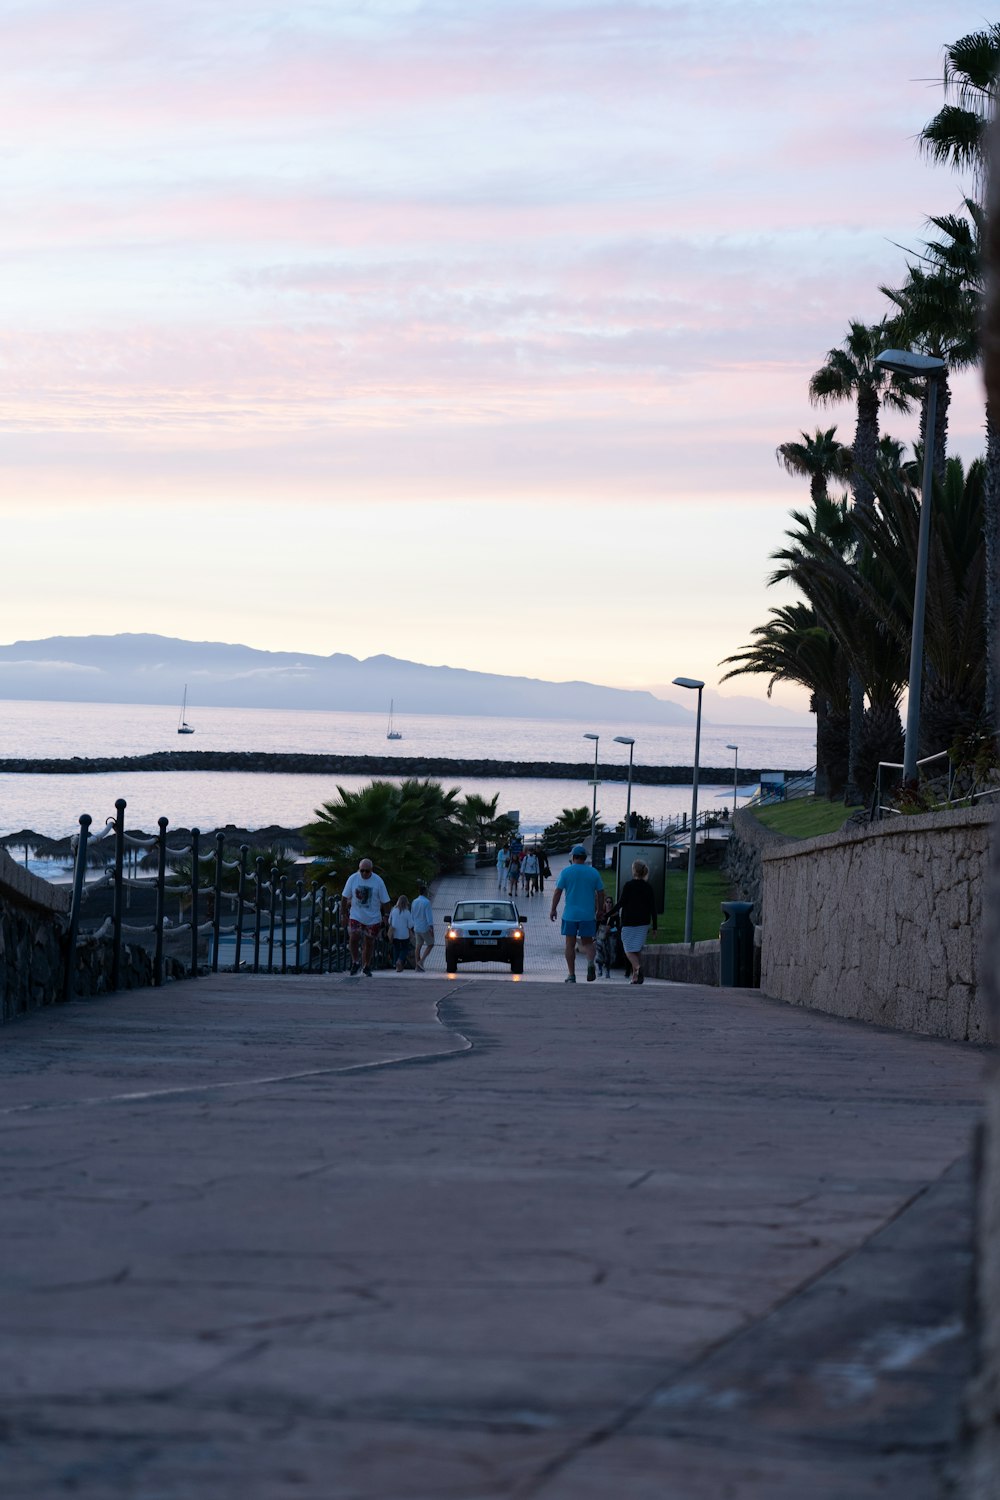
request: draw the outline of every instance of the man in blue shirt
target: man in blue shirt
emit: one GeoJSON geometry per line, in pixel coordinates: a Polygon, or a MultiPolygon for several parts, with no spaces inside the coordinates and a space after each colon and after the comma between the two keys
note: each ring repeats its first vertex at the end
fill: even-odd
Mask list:
{"type": "Polygon", "coordinates": [[[603,894],[603,882],[597,870],[586,863],[587,856],[585,848],[578,844],[571,851],[571,863],[562,870],[554,888],[549,920],[555,921],[561,896],[566,892],[566,903],[561,929],[565,939],[565,953],[568,971],[566,983],[576,983],[575,962],[577,939],[587,960],[587,980],[592,982],[596,978],[595,957],[596,914],[598,897],[603,894]]]}

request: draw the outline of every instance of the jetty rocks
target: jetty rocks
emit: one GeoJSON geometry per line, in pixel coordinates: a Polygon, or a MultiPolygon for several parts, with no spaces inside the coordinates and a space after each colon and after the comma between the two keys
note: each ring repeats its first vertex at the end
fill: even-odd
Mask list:
{"type": "MultiPolygon", "coordinates": [[[[237,773],[433,777],[463,776],[478,779],[549,779],[586,780],[593,776],[593,762],[572,763],[393,756],[365,756],[307,753],[207,751],[161,751],[144,755],[31,759],[0,758],[0,773],[62,775],[116,772],[186,772],[205,771],[237,773]]],[[[692,780],[692,766],[651,766],[635,764],[632,773],[633,785],[690,785],[692,780]]],[[[706,783],[733,784],[733,767],[700,767],[699,778],[706,783]]],[[[598,765],[598,775],[609,781],[626,782],[625,769],[617,765],[598,765]]],[[[740,768],[738,780],[743,785],[759,781],[759,769],[740,768]]],[[[785,768],[786,775],[802,775],[802,770],[785,768]]],[[[783,769],[771,766],[763,768],[771,771],[783,769]]]]}

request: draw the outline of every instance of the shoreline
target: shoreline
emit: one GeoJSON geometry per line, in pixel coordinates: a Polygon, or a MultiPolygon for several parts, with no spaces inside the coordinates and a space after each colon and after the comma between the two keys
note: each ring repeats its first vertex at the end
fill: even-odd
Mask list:
{"type": "MultiPolygon", "coordinates": [[[[458,758],[352,755],[282,752],[162,751],[136,756],[0,759],[0,774],[25,775],[78,775],[117,772],[183,772],[204,771],[261,774],[329,774],[410,777],[440,777],[465,776],[480,779],[578,780],[594,776],[594,762],[510,761],[458,758]]],[[[635,764],[632,768],[632,785],[679,786],[692,784],[692,766],[652,766],[635,764]]],[[[806,769],[769,766],[760,768],[740,767],[736,779],[738,786],[759,782],[761,771],[783,771],[787,777],[808,774],[806,769]]],[[[713,767],[701,765],[698,778],[707,784],[733,784],[733,766],[713,767]]],[[[626,784],[622,766],[597,765],[598,779],[626,784]]]]}

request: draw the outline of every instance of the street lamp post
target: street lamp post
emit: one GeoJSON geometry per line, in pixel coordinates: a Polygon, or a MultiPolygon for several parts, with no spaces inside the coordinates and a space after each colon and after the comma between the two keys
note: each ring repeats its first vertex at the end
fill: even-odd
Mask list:
{"type": "Polygon", "coordinates": [[[622,735],[614,737],[614,742],[629,746],[629,759],[627,793],[627,804],[625,824],[625,837],[627,841],[630,837],[631,831],[630,821],[631,813],[631,797],[634,743],[634,738],[622,735]]]}
{"type": "Polygon", "coordinates": [[[685,917],[685,933],[684,942],[693,947],[694,875],[695,871],[696,837],[701,717],[703,681],[684,677],[673,678],[673,684],[687,689],[696,690],[698,695],[697,702],[696,731],[692,791],[692,803],[685,917]]]}
{"type": "Polygon", "coordinates": [[[904,745],[903,784],[915,782],[917,778],[923,660],[923,647],[932,493],[934,437],[938,383],[948,366],[944,359],[906,350],[887,350],[876,357],[875,363],[884,369],[913,378],[923,377],[926,382],[926,417],[924,425],[924,448],[921,504],[911,638],[907,714],[904,745]]]}
{"type": "Polygon", "coordinates": [[[728,744],[726,747],[734,752],[735,759],[734,764],[733,814],[734,818],[737,808],[738,764],[738,746],[734,744],[728,744]]]}
{"type": "Polygon", "coordinates": [[[591,841],[591,859],[593,859],[596,824],[596,801],[598,782],[598,756],[599,734],[585,732],[583,737],[595,743],[593,790],[592,812],[590,837],[591,841]]]}

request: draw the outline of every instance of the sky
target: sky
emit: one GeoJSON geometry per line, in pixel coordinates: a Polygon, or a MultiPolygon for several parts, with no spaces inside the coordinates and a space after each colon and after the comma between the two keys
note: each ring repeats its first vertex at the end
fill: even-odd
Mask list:
{"type": "MultiPolygon", "coordinates": [[[[921,158],[915,137],[942,103],[943,46],[992,19],[977,5],[921,0],[691,0],[142,0],[1,0],[0,505],[5,559],[0,641],[133,630],[315,653],[389,654],[427,663],[630,687],[690,676],[718,683],[720,664],[787,595],[765,587],[769,555],[807,490],[776,465],[775,446],[822,425],[851,440],[853,410],[809,406],[807,380],[854,320],[875,321],[890,309],[878,285],[899,285],[932,215],[958,210],[971,184],[921,158]]],[[[984,446],[978,377],[955,377],[951,448],[969,460],[984,446]]],[[[911,443],[917,418],[891,416],[886,428],[911,443]]],[[[764,697],[765,680],[741,677],[725,690],[764,697]]],[[[805,707],[800,690],[775,688],[775,703],[805,707]]]]}

